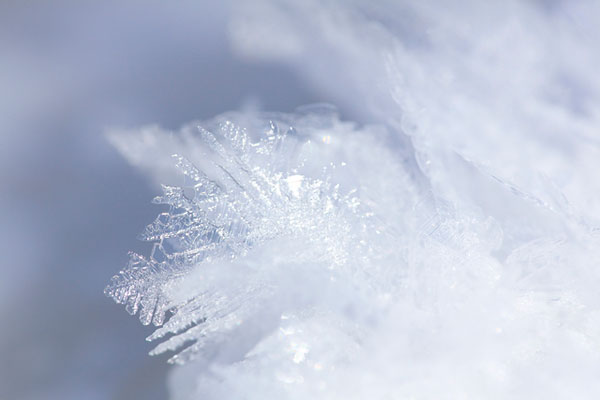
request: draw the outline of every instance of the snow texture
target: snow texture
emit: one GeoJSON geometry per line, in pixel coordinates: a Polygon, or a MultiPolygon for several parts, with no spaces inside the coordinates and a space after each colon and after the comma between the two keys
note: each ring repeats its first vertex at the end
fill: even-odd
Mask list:
{"type": "MultiPolygon", "coordinates": [[[[148,340],[160,339],[171,333],[170,338],[156,347],[152,354],[185,348],[170,360],[179,362],[185,361],[210,344],[232,340],[227,334],[264,307],[281,289],[269,265],[247,265],[251,253],[275,240],[280,245],[287,241],[304,243],[301,247],[287,248],[287,255],[297,263],[318,263],[326,266],[328,271],[341,271],[358,277],[365,272],[348,262],[350,257],[364,257],[368,218],[354,190],[341,190],[339,182],[333,182],[334,170],[345,166],[331,162],[323,168],[321,156],[314,162],[315,153],[322,152],[314,142],[332,142],[329,131],[352,130],[352,125],[340,123],[332,110],[325,106],[317,106],[318,114],[262,116],[252,123],[250,131],[231,121],[236,119],[249,120],[241,115],[222,116],[198,126],[187,126],[170,145],[201,152],[203,170],[183,156],[174,154],[174,163],[187,179],[182,187],[162,185],[163,195],[155,198],[154,203],[167,205],[169,210],[160,214],[145,230],[139,238],[155,243],[149,258],[131,252],[128,267],[113,278],[105,293],[124,305],[130,314],[138,314],[142,323],[161,326],[148,340]],[[165,315],[170,312],[174,315],[163,326],[165,315]]],[[[279,275],[285,272],[277,271],[277,279],[290,279],[279,275]]]]}
{"type": "Polygon", "coordinates": [[[376,122],[362,125],[341,120],[335,109],[323,105],[306,107],[292,114],[228,113],[172,133],[156,127],[111,132],[110,139],[129,161],[160,180],[178,181],[168,164],[175,164],[186,178],[181,186],[165,186],[156,201],[169,207],[142,233],[142,239],[157,242],[150,258],[132,254],[129,267],[112,280],[106,292],[145,322],[161,326],[148,339],[163,339],[152,354],[175,350],[174,362],[194,361],[173,370],[170,389],[174,399],[311,399],[597,398],[600,393],[600,196],[600,148],[598,140],[600,82],[592,67],[600,64],[600,52],[590,51],[599,36],[592,15],[599,15],[597,3],[461,2],[449,6],[442,2],[316,2],[266,1],[238,7],[232,25],[232,40],[241,56],[292,63],[312,83],[329,89],[358,119],[376,122]]]}

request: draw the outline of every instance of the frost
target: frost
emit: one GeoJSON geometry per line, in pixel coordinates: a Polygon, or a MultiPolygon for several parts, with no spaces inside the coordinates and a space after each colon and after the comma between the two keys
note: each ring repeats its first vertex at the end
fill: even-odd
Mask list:
{"type": "Polygon", "coordinates": [[[301,254],[294,254],[296,264],[305,260],[322,264],[332,273],[345,267],[348,258],[363,247],[358,237],[367,235],[367,217],[355,190],[345,191],[331,181],[331,170],[339,167],[332,163],[314,176],[315,171],[306,158],[322,135],[320,128],[336,122],[334,115],[320,115],[308,114],[299,123],[311,123],[313,127],[299,131],[288,123],[292,116],[281,115],[282,121],[263,118],[253,124],[264,122],[264,129],[252,133],[225,118],[207,123],[211,130],[196,126],[194,135],[187,138],[205,151],[205,173],[182,155],[173,155],[174,163],[187,180],[183,186],[162,186],[163,194],[154,199],[155,204],[167,205],[169,210],[160,214],[140,235],[141,240],[155,242],[149,258],[131,252],[128,267],[113,278],[105,292],[132,314],[138,313],[143,324],[163,325],[167,313],[173,314],[167,323],[150,336],[149,340],[159,339],[168,334],[175,334],[156,347],[152,354],[185,348],[170,361],[181,361],[191,357],[217,336],[237,327],[255,310],[261,299],[274,290],[273,283],[264,277],[263,266],[242,266],[240,262],[249,252],[273,240],[301,241],[305,247],[301,254]],[[227,264],[240,268],[240,275],[249,279],[232,278],[224,285],[216,283],[227,268],[227,264]],[[174,297],[173,288],[180,288],[191,275],[197,285],[174,297]],[[363,224],[358,230],[351,228],[363,224]]]}
{"type": "MultiPolygon", "coordinates": [[[[293,114],[229,113],[170,133],[154,128],[151,142],[144,132],[115,132],[111,138],[127,157],[131,148],[152,153],[162,148],[184,181],[180,186],[164,186],[155,203],[168,207],[140,235],[155,245],[149,257],[131,254],[129,265],[111,281],[105,292],[145,323],[159,326],[147,340],[160,341],[150,354],[171,353],[170,361],[181,364],[194,359],[172,377],[186,380],[175,398],[313,398],[329,394],[336,398],[366,398],[376,387],[377,397],[431,393],[431,399],[439,392],[428,389],[433,381],[444,383],[452,397],[467,392],[485,394],[492,388],[501,392],[531,390],[521,379],[546,379],[555,367],[566,376],[561,382],[572,388],[598,367],[600,336],[596,288],[600,282],[599,231],[563,208],[494,175],[486,167],[457,153],[453,160],[476,184],[505,203],[503,208],[459,206],[443,197],[416,166],[421,162],[410,157],[411,147],[395,148],[386,144],[393,134],[382,127],[340,121],[334,109],[317,106],[293,114]],[[453,370],[456,360],[466,366],[453,370]]],[[[129,158],[136,164],[139,151],[129,158]]],[[[472,201],[487,202],[473,194],[472,201]]]]}
{"type": "Polygon", "coordinates": [[[141,309],[142,322],[164,322],[149,339],[163,339],[153,352],[176,351],[174,361],[196,360],[172,371],[170,385],[174,399],[289,399],[598,398],[600,369],[600,228],[598,118],[598,78],[595,72],[598,6],[588,2],[525,2],[489,3],[314,1],[271,0],[238,6],[230,25],[234,49],[243,57],[287,63],[316,88],[331,95],[354,118],[374,124],[343,122],[333,109],[324,106],[300,109],[293,114],[229,113],[173,133],[154,127],[111,134],[110,139],[129,161],[163,184],[179,181],[167,166],[175,162],[186,177],[183,185],[166,187],[159,201],[171,207],[143,235],[158,244],[151,258],[132,258],[133,269],[116,278],[109,291],[119,302],[130,302],[130,311],[141,309]]]}

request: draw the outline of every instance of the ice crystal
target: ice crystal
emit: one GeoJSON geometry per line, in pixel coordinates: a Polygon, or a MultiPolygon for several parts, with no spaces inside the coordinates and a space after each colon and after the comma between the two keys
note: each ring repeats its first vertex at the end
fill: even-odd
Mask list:
{"type": "Polygon", "coordinates": [[[595,70],[598,6],[589,2],[399,2],[267,0],[249,3],[236,2],[229,27],[233,50],[244,59],[283,63],[328,98],[336,99],[351,118],[378,124],[365,126],[342,121],[326,108],[283,114],[230,113],[202,123],[210,137],[190,125],[173,134],[155,127],[111,134],[111,140],[132,164],[146,170],[158,182],[175,182],[167,155],[176,153],[183,172],[194,166],[179,191],[179,199],[146,233],[159,243],[154,256],[121,277],[125,294],[133,294],[132,312],[139,293],[148,310],[174,314],[150,338],[167,338],[155,352],[184,349],[175,360],[200,359],[172,371],[170,385],[174,399],[292,399],[597,398],[600,391],[600,305],[597,288],[600,284],[600,230],[598,114],[593,112],[600,86],[595,70]],[[179,239],[180,226],[206,226],[208,220],[215,226],[179,239]],[[203,185],[198,199],[193,185],[197,170],[216,186],[203,185]],[[203,213],[182,216],[186,205],[203,213]],[[159,237],[171,223],[174,237],[159,237]],[[203,198],[220,205],[213,213],[203,198]],[[170,261],[191,250],[183,261],[170,261]]]}
{"type": "Polygon", "coordinates": [[[152,127],[133,132],[116,132],[110,138],[132,163],[155,172],[155,165],[175,164],[184,177],[181,186],[164,186],[156,202],[168,208],[140,236],[156,244],[149,258],[132,254],[129,267],[113,279],[106,292],[145,322],[160,326],[147,339],[161,341],[150,354],[174,352],[170,362],[182,363],[197,359],[173,373],[175,398],[350,398],[382,398],[425,393],[424,398],[438,398],[428,388],[439,379],[447,385],[450,398],[465,392],[481,394],[500,387],[503,394],[522,386],[520,375],[540,380],[559,366],[570,389],[594,370],[600,341],[596,288],[598,283],[598,230],[569,208],[567,200],[551,202],[527,188],[498,177],[493,170],[456,151],[442,161],[469,183],[456,192],[435,184],[426,148],[416,149],[409,142],[393,142],[395,133],[385,128],[341,121],[332,108],[312,107],[293,114],[228,113],[172,133],[152,127]],[[453,369],[457,358],[464,360],[465,367],[453,369]],[[483,385],[472,379],[475,370],[483,385]]]}
{"type": "MultiPolygon", "coordinates": [[[[173,155],[174,164],[186,178],[183,186],[162,186],[162,194],[154,199],[154,203],[168,205],[168,211],[161,213],[140,235],[140,239],[155,243],[149,258],[132,252],[127,267],[112,279],[105,292],[117,302],[125,305],[130,314],[138,314],[142,323],[162,326],[148,340],[161,338],[168,334],[174,335],[154,349],[152,354],[185,348],[170,361],[182,361],[191,357],[217,336],[233,329],[245,320],[274,288],[256,272],[250,277],[251,264],[240,269],[238,277],[228,276],[228,282],[221,286],[214,282],[228,265],[240,265],[238,259],[275,238],[281,243],[286,240],[302,241],[305,245],[303,254],[295,254],[295,261],[308,260],[325,265],[330,271],[345,267],[348,256],[357,250],[349,245],[361,242],[355,238],[365,232],[366,222],[361,230],[350,230],[367,217],[354,190],[343,190],[331,180],[331,171],[339,166],[333,163],[315,173],[305,154],[312,151],[314,141],[329,142],[332,138],[316,129],[298,130],[289,124],[289,115],[265,116],[254,123],[252,132],[223,117],[208,123],[209,129],[199,126],[186,128],[186,135],[203,153],[204,170],[199,168],[183,155],[173,155]],[[174,296],[170,289],[181,286],[185,277],[199,273],[198,287],[188,289],[184,296],[174,296]],[[173,314],[165,324],[166,315],[173,314]]],[[[320,123],[325,125],[334,115],[319,116],[320,123]]],[[[316,120],[313,114],[304,115],[309,119],[316,120]]]]}

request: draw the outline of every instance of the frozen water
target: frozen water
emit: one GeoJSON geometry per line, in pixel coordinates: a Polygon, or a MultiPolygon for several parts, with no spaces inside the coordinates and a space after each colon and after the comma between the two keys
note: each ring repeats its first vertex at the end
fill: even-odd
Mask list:
{"type": "Polygon", "coordinates": [[[288,63],[310,82],[332,94],[364,124],[341,121],[334,109],[322,105],[303,108],[292,114],[230,113],[170,133],[154,127],[112,133],[110,139],[128,160],[166,185],[156,201],[169,207],[141,235],[156,244],[151,257],[132,256],[131,266],[114,279],[106,291],[147,323],[153,321],[160,326],[148,339],[163,340],[152,353],[174,352],[173,362],[195,361],[173,370],[171,388],[173,399],[231,399],[541,398],[596,398],[600,392],[600,268],[600,224],[598,116],[599,81],[591,66],[598,64],[597,6],[592,2],[505,2],[501,3],[391,2],[279,1],[238,4],[231,30],[233,45],[242,57],[288,63]],[[176,165],[186,178],[178,177],[168,165],[176,165]]]}
{"type": "MultiPolygon", "coordinates": [[[[244,393],[247,398],[312,398],[327,394],[347,398],[364,398],[375,391],[380,399],[393,394],[421,394],[431,399],[440,392],[430,388],[434,381],[444,385],[449,398],[468,392],[487,396],[492,387],[501,397],[515,391],[526,393],[541,384],[553,387],[552,374],[561,373],[560,386],[573,390],[598,371],[600,333],[598,316],[598,232],[510,183],[497,179],[481,166],[464,158],[457,158],[482,187],[504,199],[506,209],[529,222],[527,227],[471,207],[458,207],[438,194],[423,174],[411,169],[415,164],[385,144],[391,134],[383,128],[340,121],[334,110],[319,107],[292,114],[226,114],[172,133],[156,130],[151,145],[180,154],[171,160],[185,178],[181,186],[163,186],[163,194],[154,200],[169,207],[140,236],[156,244],[149,258],[132,254],[129,266],[113,279],[106,292],[144,322],[160,326],[147,340],[162,340],[151,353],[174,352],[171,362],[197,361],[188,367],[196,373],[187,385],[207,398],[237,398],[244,393]]],[[[112,140],[124,149],[145,145],[139,133],[115,133],[112,140]]]]}
{"type": "Polygon", "coordinates": [[[287,250],[277,257],[288,257],[296,264],[307,262],[323,264],[325,274],[349,273],[355,277],[372,273],[355,267],[348,259],[367,256],[366,241],[374,232],[374,223],[360,200],[356,188],[348,189],[351,179],[336,179],[335,169],[345,169],[341,162],[324,151],[324,147],[339,147],[342,130],[350,131],[343,140],[353,140],[355,127],[340,122],[329,108],[320,114],[247,116],[231,114],[194,126],[185,127],[177,137],[161,138],[190,156],[174,155],[174,164],[186,178],[183,186],[162,186],[163,194],[154,199],[154,203],[168,205],[168,211],[161,213],[141,234],[141,239],[156,243],[149,258],[131,252],[128,267],[113,278],[105,292],[133,314],[138,313],[143,324],[164,325],[148,338],[154,340],[169,334],[176,334],[154,349],[153,354],[188,346],[171,361],[186,360],[227,332],[236,329],[269,299],[281,290],[272,275],[280,276],[284,271],[272,264],[280,261],[250,263],[254,253],[274,242],[287,250]],[[251,128],[243,128],[231,120],[244,120],[251,128]],[[165,315],[170,312],[174,314],[164,326],[165,315]],[[197,160],[200,170],[191,159],[197,160]]]}

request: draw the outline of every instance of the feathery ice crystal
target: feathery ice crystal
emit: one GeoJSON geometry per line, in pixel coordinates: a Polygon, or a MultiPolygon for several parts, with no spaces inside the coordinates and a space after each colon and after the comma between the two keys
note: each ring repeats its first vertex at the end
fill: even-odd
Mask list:
{"type": "MultiPolygon", "coordinates": [[[[141,239],[155,243],[149,258],[132,252],[127,268],[113,278],[105,292],[132,314],[138,313],[142,323],[163,326],[148,338],[152,340],[174,335],[156,347],[152,354],[185,348],[170,361],[186,361],[208,345],[227,339],[227,333],[236,329],[275,296],[281,301],[283,293],[272,275],[288,274],[279,265],[283,262],[297,264],[296,269],[304,268],[303,263],[319,264],[330,280],[337,274],[349,274],[356,278],[368,271],[353,268],[359,258],[369,256],[366,241],[370,235],[378,234],[354,188],[342,187],[335,170],[345,168],[345,162],[325,162],[323,146],[335,146],[331,141],[340,140],[330,131],[335,123],[351,131],[353,126],[340,124],[332,110],[323,106],[315,108],[319,113],[306,113],[297,121],[290,115],[266,115],[252,121],[252,129],[241,127],[224,116],[199,126],[186,128],[181,135],[193,148],[186,152],[201,152],[201,170],[183,154],[173,155],[174,163],[186,178],[183,186],[162,186],[163,194],[154,199],[154,203],[168,205],[168,211],[162,213],[141,233],[141,239]],[[282,247],[275,254],[283,260],[246,261],[250,254],[266,246],[282,247]],[[286,240],[303,245],[285,245],[286,240]],[[174,314],[164,323],[168,313],[174,314]]],[[[294,284],[303,285],[301,279],[294,284]]]]}
{"type": "Polygon", "coordinates": [[[376,126],[361,126],[340,120],[334,110],[317,106],[290,114],[225,114],[199,124],[191,124],[174,135],[152,126],[136,132],[113,132],[111,140],[133,164],[150,171],[159,180],[174,180],[165,166],[175,164],[185,177],[182,186],[163,186],[163,194],[154,200],[169,207],[142,233],[142,239],[156,243],[149,258],[132,253],[128,267],[114,278],[105,291],[132,314],[138,313],[142,323],[160,326],[148,339],[164,339],[151,354],[174,351],[173,362],[196,361],[174,370],[174,398],[238,399],[377,398],[440,398],[437,384],[443,386],[445,398],[459,398],[466,393],[485,399],[493,392],[503,399],[515,393],[532,394],[532,381],[545,385],[544,393],[565,390],[578,394],[600,375],[600,313],[597,302],[599,247],[598,229],[586,222],[566,203],[550,203],[456,151],[432,164],[427,162],[439,155],[437,147],[398,141],[399,134],[376,126]],[[435,182],[457,182],[456,174],[486,192],[450,191],[435,182]]]}

